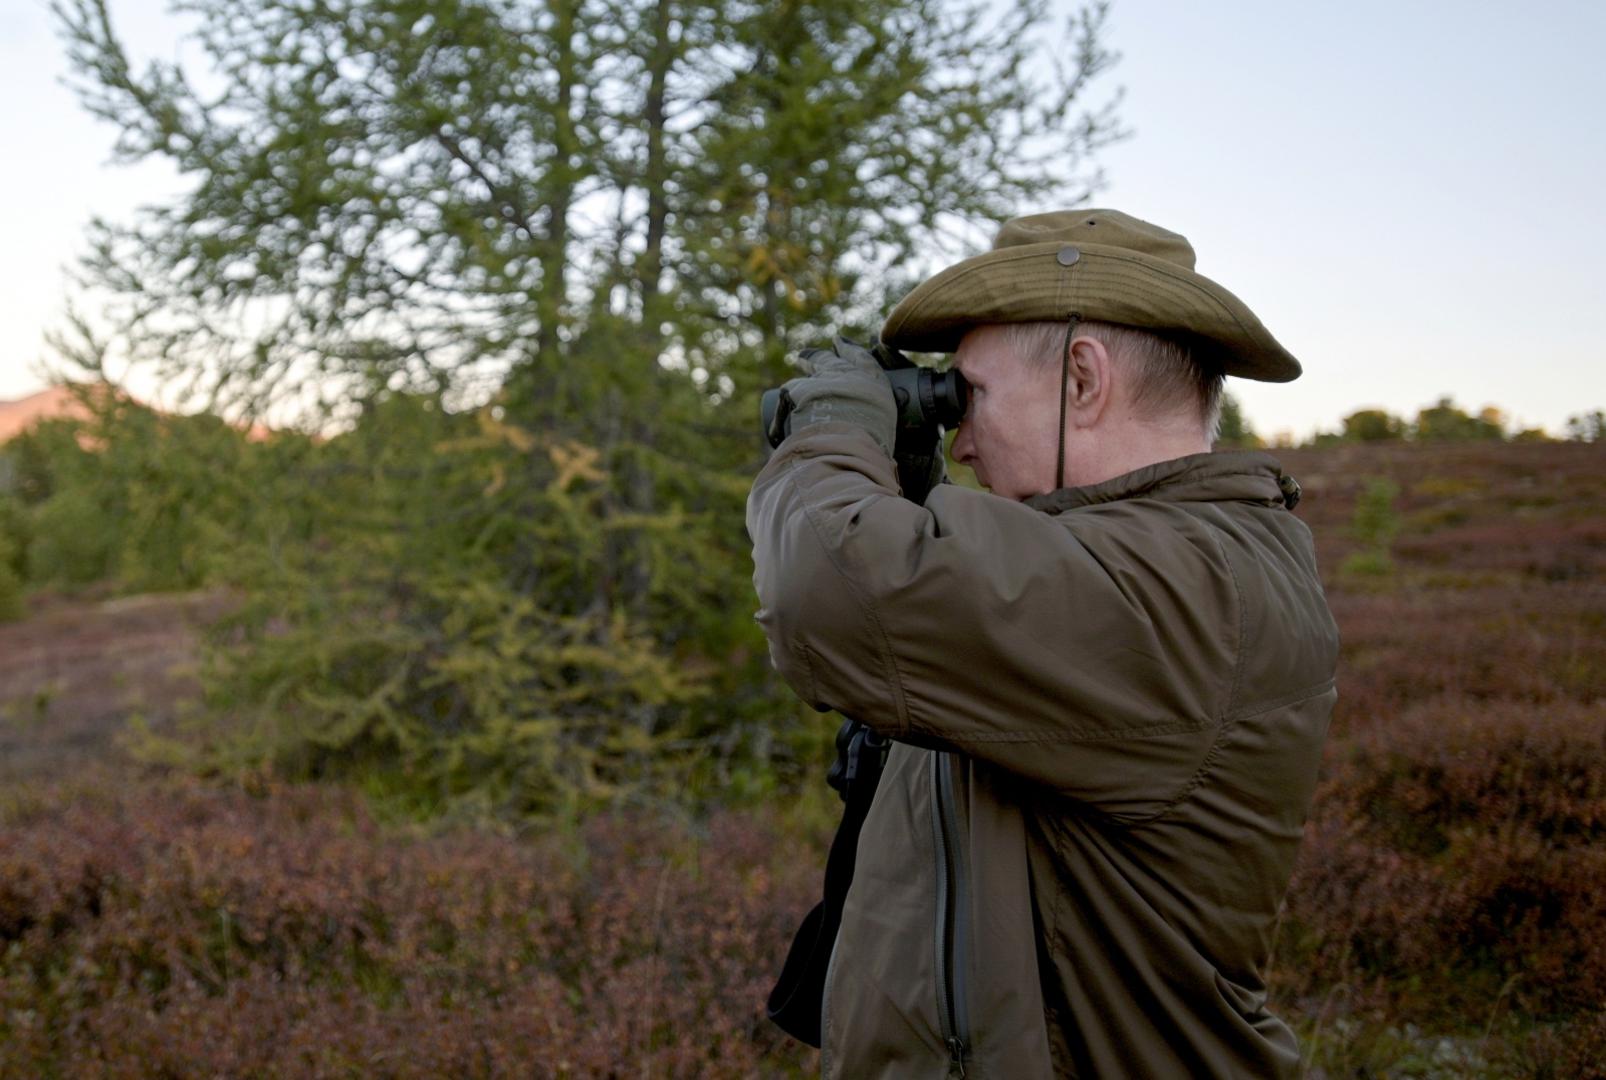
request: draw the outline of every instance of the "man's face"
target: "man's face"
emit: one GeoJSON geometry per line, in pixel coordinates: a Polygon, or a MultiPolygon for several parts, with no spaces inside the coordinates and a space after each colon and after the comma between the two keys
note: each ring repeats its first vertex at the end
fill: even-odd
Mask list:
{"type": "Polygon", "coordinates": [[[1053,490],[1058,440],[1060,378],[1056,365],[1026,363],[1013,354],[1000,326],[982,326],[968,332],[958,345],[954,365],[970,384],[969,406],[952,445],[952,458],[973,468],[979,481],[995,494],[1017,501],[1053,490]]]}

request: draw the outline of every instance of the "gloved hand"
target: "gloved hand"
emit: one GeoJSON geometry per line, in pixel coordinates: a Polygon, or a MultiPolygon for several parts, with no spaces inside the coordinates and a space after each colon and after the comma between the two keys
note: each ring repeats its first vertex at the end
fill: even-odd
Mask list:
{"type": "Polygon", "coordinates": [[[789,433],[809,424],[835,421],[852,423],[865,428],[888,455],[892,455],[897,425],[897,409],[891,387],[874,356],[862,346],[838,336],[830,349],[816,348],[806,350],[799,356],[810,375],[791,380],[782,387],[782,410],[791,409],[781,420],[789,433]]]}

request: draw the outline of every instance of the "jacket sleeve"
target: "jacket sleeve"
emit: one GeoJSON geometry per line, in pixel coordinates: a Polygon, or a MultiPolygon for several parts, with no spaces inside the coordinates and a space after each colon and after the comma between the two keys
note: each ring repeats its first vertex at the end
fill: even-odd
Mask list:
{"type": "Polygon", "coordinates": [[[934,490],[923,508],[898,496],[894,466],[867,435],[848,425],[824,424],[808,429],[784,443],[756,479],[747,510],[762,624],[776,668],[808,703],[848,714],[897,739],[963,751],[1123,818],[1154,814],[1182,795],[1204,764],[1231,701],[1242,631],[1242,605],[1229,559],[1207,526],[1168,504],[1147,500],[1052,516],[1003,498],[950,485],[934,490]]]}

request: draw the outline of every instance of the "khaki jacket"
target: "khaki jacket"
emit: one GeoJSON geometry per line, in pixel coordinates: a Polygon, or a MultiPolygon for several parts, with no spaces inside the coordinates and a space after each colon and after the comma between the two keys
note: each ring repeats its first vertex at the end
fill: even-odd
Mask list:
{"type": "Polygon", "coordinates": [[[1157,464],[1095,486],[1062,490],[1021,503],[945,484],[921,507],[897,496],[894,466],[864,431],[845,424],[818,424],[784,442],[756,480],[748,506],[762,624],[777,668],[805,701],[855,717],[896,740],[865,827],[826,986],[822,1064],[826,1077],[1290,1077],[1299,1053],[1291,1029],[1266,1010],[1263,971],[1312,791],[1332,705],[1338,636],[1318,579],[1310,533],[1283,505],[1277,462],[1260,452],[1202,454],[1157,464]]]}

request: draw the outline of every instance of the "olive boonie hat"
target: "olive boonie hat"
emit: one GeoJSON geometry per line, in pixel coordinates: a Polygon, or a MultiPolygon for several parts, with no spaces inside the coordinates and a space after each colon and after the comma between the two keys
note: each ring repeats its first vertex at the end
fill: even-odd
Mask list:
{"type": "Polygon", "coordinates": [[[907,351],[954,352],[966,331],[983,324],[1066,320],[1070,315],[1188,337],[1228,374],[1261,381],[1288,382],[1302,374],[1299,362],[1273,338],[1252,312],[1233,293],[1194,271],[1195,251],[1184,237],[1117,211],[1094,209],[1045,213],[1010,220],[998,231],[992,250],[945,269],[917,286],[891,312],[880,333],[885,344],[907,351]]]}

